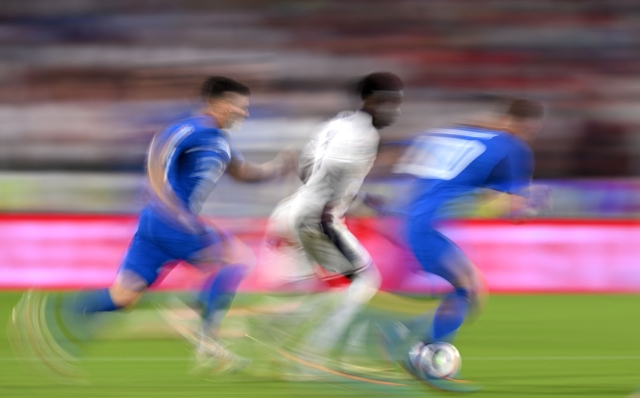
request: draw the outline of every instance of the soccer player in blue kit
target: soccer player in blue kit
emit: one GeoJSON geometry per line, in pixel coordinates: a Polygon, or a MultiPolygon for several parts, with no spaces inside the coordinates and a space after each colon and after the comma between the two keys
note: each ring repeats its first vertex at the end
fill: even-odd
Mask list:
{"type": "MultiPolygon", "coordinates": [[[[225,171],[239,181],[256,181],[268,179],[292,170],[296,159],[285,150],[273,160],[261,165],[246,162],[234,147],[226,130],[236,127],[247,117],[250,91],[248,87],[229,78],[216,76],[206,80],[201,89],[204,108],[199,115],[177,122],[156,135],[149,148],[147,163],[147,175],[153,198],[142,212],[136,232],[112,285],[108,288],[81,292],[58,303],[59,315],[42,318],[34,329],[34,333],[47,333],[54,338],[49,340],[45,334],[33,340],[42,346],[47,341],[62,347],[38,347],[35,352],[62,352],[57,348],[67,348],[73,340],[86,340],[86,333],[92,317],[96,313],[113,311],[128,307],[135,303],[156,280],[166,264],[182,259],[195,266],[221,265],[220,269],[206,282],[199,298],[204,309],[200,343],[196,350],[201,363],[217,367],[244,366],[247,361],[230,352],[218,342],[218,327],[240,284],[253,262],[251,250],[235,238],[213,227],[199,217],[203,204],[225,171]],[[70,336],[70,341],[63,341],[63,336],[70,336]]],[[[35,305],[45,305],[54,313],[54,302],[43,304],[33,294],[25,299],[35,305]]],[[[60,369],[71,369],[65,364],[64,355],[54,362],[48,362],[60,373],[60,369]]]]}
{"type": "Polygon", "coordinates": [[[485,294],[485,288],[480,271],[453,242],[436,229],[437,224],[448,217],[446,206],[483,188],[511,194],[511,210],[513,215],[523,215],[527,212],[531,178],[534,164],[532,152],[528,144],[540,128],[543,116],[543,106],[537,102],[525,99],[510,100],[505,113],[479,125],[460,125],[450,128],[433,130],[417,138],[403,156],[397,166],[397,171],[413,175],[415,179],[412,198],[407,211],[407,234],[409,247],[425,271],[443,278],[452,285],[453,291],[444,297],[427,327],[423,317],[404,324],[400,323],[382,330],[385,344],[405,370],[427,384],[447,390],[464,391],[450,380],[438,380],[419,371],[415,360],[411,361],[408,351],[427,344],[437,342],[450,342],[468,315],[474,311],[479,311],[485,294]]]}

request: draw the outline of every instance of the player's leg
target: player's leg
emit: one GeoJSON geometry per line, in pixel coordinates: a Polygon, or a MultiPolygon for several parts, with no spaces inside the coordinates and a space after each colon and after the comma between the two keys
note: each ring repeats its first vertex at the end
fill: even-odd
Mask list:
{"type": "Polygon", "coordinates": [[[129,270],[119,271],[117,279],[110,287],[92,290],[88,290],[79,292],[70,298],[66,300],[66,309],[73,312],[87,317],[96,313],[113,311],[128,307],[137,302],[146,289],[147,285],[138,275],[129,270]],[[131,283],[130,280],[135,280],[135,283],[131,283]]]}
{"type": "Polygon", "coordinates": [[[486,294],[480,271],[465,256],[454,256],[445,260],[453,262],[445,272],[436,273],[452,283],[454,290],[444,297],[434,314],[429,337],[431,341],[451,341],[460,327],[471,314],[478,314],[482,308],[486,294]]]}
{"type": "Polygon", "coordinates": [[[424,342],[451,341],[460,327],[470,314],[477,313],[481,310],[486,291],[481,273],[477,268],[455,244],[439,232],[433,230],[426,233],[416,234],[410,237],[410,241],[413,252],[425,271],[440,276],[452,285],[453,290],[444,297],[434,314],[428,331],[422,338],[424,342]]]}
{"type": "Polygon", "coordinates": [[[217,339],[221,323],[231,304],[241,283],[255,264],[255,257],[251,249],[236,237],[223,233],[210,240],[210,244],[206,247],[189,256],[188,262],[204,270],[213,265],[220,269],[207,278],[199,294],[199,301],[203,308],[203,333],[217,339]]]}
{"type": "Polygon", "coordinates": [[[397,323],[390,327],[381,327],[384,346],[390,357],[397,361],[408,373],[431,387],[454,392],[474,392],[481,387],[471,383],[450,379],[446,377],[436,377],[423,370],[420,353],[425,345],[438,342],[451,342],[460,327],[470,314],[481,309],[485,290],[481,275],[475,266],[471,263],[457,246],[443,235],[433,229],[415,234],[410,234],[409,241],[413,252],[425,271],[439,276],[450,282],[454,290],[445,296],[432,317],[420,317],[405,323],[397,323]]]}
{"type": "Polygon", "coordinates": [[[199,326],[195,326],[188,320],[180,316],[177,311],[166,309],[163,314],[173,327],[194,346],[197,361],[196,370],[202,372],[226,373],[238,371],[248,365],[249,361],[236,355],[227,349],[220,340],[219,332],[221,324],[235,296],[239,286],[255,263],[255,259],[252,250],[235,237],[220,230],[213,229],[204,236],[184,235],[179,237],[181,245],[172,245],[169,252],[177,258],[183,259],[203,271],[210,271],[211,275],[206,280],[198,295],[198,304],[202,308],[201,315],[202,321],[199,326]]]}
{"type": "Polygon", "coordinates": [[[271,215],[266,228],[265,237],[259,257],[261,263],[265,265],[256,269],[262,282],[268,285],[271,289],[276,291],[281,290],[302,292],[317,291],[323,284],[317,277],[315,264],[310,262],[291,226],[291,197],[280,202],[271,215]]]}
{"type": "Polygon", "coordinates": [[[332,273],[345,276],[351,281],[348,287],[337,295],[333,308],[313,333],[308,336],[307,340],[315,343],[320,350],[326,352],[336,346],[337,342],[342,338],[360,310],[376,294],[381,282],[380,275],[369,254],[343,223],[324,223],[320,226],[311,224],[301,226],[298,232],[302,246],[309,257],[319,265],[332,273]]]}
{"type": "Polygon", "coordinates": [[[142,213],[138,225],[138,229],[133,238],[126,254],[120,267],[115,281],[110,288],[80,292],[66,301],[63,307],[64,319],[70,323],[74,320],[87,320],[97,313],[112,311],[127,307],[135,303],[149,286],[157,279],[160,271],[164,264],[175,258],[165,248],[166,239],[158,241],[157,237],[170,237],[171,230],[148,210],[142,213]]]}
{"type": "Polygon", "coordinates": [[[61,309],[61,321],[69,333],[80,340],[85,340],[89,338],[92,318],[95,314],[114,311],[128,307],[136,303],[146,290],[158,277],[160,270],[165,263],[172,259],[163,250],[144,236],[136,232],[133,238],[113,284],[108,288],[81,291],[64,300],[61,309]]]}
{"type": "Polygon", "coordinates": [[[347,277],[351,281],[347,296],[358,302],[368,302],[378,290],[381,282],[380,275],[370,255],[357,239],[348,229],[342,221],[335,222],[324,222],[319,225],[315,224],[305,224],[300,227],[298,233],[302,247],[309,258],[311,260],[330,272],[347,277]]]}

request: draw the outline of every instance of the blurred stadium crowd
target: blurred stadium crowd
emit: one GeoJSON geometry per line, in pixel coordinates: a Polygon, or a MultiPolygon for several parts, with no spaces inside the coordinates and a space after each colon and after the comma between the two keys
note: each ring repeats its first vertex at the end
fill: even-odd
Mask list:
{"type": "MultiPolygon", "coordinates": [[[[351,78],[375,70],[394,70],[408,84],[400,122],[383,135],[383,145],[370,185],[374,191],[387,192],[400,184],[387,172],[408,138],[427,128],[454,123],[493,95],[523,95],[542,100],[548,105],[548,119],[535,145],[536,178],[551,180],[556,206],[545,216],[627,216],[639,213],[640,182],[630,178],[640,174],[640,23],[640,3],[628,0],[552,1],[433,0],[292,2],[275,0],[102,2],[93,0],[30,0],[0,3],[0,210],[18,211],[134,212],[142,178],[144,152],[151,137],[160,127],[196,108],[196,90],[204,75],[230,75],[252,86],[251,117],[236,138],[239,149],[251,160],[267,160],[284,146],[301,147],[318,122],[353,104],[345,90],[351,78]]],[[[267,184],[258,187],[218,189],[207,208],[211,214],[265,216],[283,195],[281,184],[267,184]]],[[[285,190],[294,191],[296,181],[285,181],[285,190]]]]}

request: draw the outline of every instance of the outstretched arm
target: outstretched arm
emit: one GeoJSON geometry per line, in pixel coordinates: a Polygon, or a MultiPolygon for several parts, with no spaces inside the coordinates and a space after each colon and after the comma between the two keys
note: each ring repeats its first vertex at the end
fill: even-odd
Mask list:
{"type": "Polygon", "coordinates": [[[295,167],[296,161],[296,155],[290,150],[283,150],[272,160],[262,164],[257,164],[248,162],[241,158],[234,159],[230,164],[228,168],[228,172],[235,180],[246,182],[254,182],[268,180],[278,176],[283,175],[291,171],[295,167]]]}
{"type": "Polygon", "coordinates": [[[525,196],[515,195],[511,195],[511,216],[517,221],[522,221],[539,215],[542,211],[552,209],[551,190],[547,185],[537,185],[531,184],[527,190],[529,194],[525,196]]]}

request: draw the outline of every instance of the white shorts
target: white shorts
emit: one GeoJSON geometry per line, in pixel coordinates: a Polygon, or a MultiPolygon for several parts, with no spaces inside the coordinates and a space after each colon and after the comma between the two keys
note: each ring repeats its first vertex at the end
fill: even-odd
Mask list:
{"type": "MultiPolygon", "coordinates": [[[[290,200],[285,200],[278,205],[271,217],[267,231],[268,239],[274,239],[279,241],[278,250],[284,255],[289,257],[289,268],[287,273],[291,276],[285,279],[297,279],[317,276],[313,265],[317,264],[329,272],[349,277],[360,272],[373,264],[371,257],[367,251],[349,230],[342,219],[332,222],[310,222],[291,215],[290,200]]],[[[280,265],[285,261],[279,260],[280,265]]]]}

